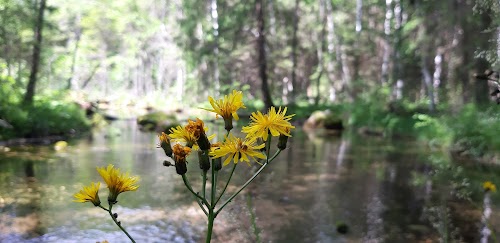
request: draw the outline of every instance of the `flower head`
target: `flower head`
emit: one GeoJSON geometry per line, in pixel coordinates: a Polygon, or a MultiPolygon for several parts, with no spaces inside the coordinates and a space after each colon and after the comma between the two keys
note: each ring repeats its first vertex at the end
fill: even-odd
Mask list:
{"type": "Polygon", "coordinates": [[[208,143],[208,140],[214,138],[216,134],[206,137],[206,132],[208,131],[208,127],[204,126],[204,122],[199,119],[195,120],[197,121],[188,120],[188,124],[184,127],[180,126],[175,127],[170,129],[170,133],[169,137],[175,141],[181,142],[185,142],[187,146],[194,149],[198,149],[198,143],[200,139],[204,141],[201,142],[203,149],[208,149],[209,145],[204,143],[208,143]]]}
{"type": "Polygon", "coordinates": [[[188,147],[191,147],[196,143],[197,139],[191,131],[182,126],[176,126],[178,127],[171,128],[170,131],[170,138],[176,141],[183,142],[185,142],[188,147]]]}
{"type": "Polygon", "coordinates": [[[186,146],[182,146],[181,144],[175,144],[173,147],[174,158],[175,162],[176,172],[181,175],[183,175],[187,172],[187,168],[186,163],[187,165],[186,157],[190,154],[191,150],[192,149],[186,146]]]}
{"type": "Polygon", "coordinates": [[[496,185],[490,181],[487,181],[483,183],[483,188],[486,192],[490,191],[492,192],[496,192],[496,185]]]}
{"type": "Polygon", "coordinates": [[[79,193],[74,194],[74,198],[75,198],[74,202],[83,202],[81,203],[88,202],[92,202],[95,206],[99,206],[100,204],[100,200],[98,195],[98,191],[100,186],[100,182],[95,183],[93,181],[90,186],[84,186],[83,189],[78,192],[79,193]]]}
{"type": "Polygon", "coordinates": [[[251,121],[249,125],[242,128],[242,132],[246,133],[247,137],[261,137],[266,141],[269,133],[273,136],[278,136],[283,135],[289,137],[291,136],[289,129],[296,128],[290,124],[291,117],[296,114],[289,115],[285,115],[287,110],[286,106],[282,111],[281,107],[276,111],[275,107],[271,107],[267,114],[263,114],[259,111],[251,113],[251,121]]]}
{"type": "Polygon", "coordinates": [[[256,139],[247,139],[243,140],[235,137],[231,134],[219,147],[212,147],[210,154],[214,159],[222,157],[228,155],[223,164],[225,165],[229,164],[232,159],[236,165],[239,161],[244,161],[250,163],[250,158],[257,158],[264,159],[265,155],[258,151],[265,146],[265,144],[255,145],[256,139]]]}
{"type": "Polygon", "coordinates": [[[188,120],[188,125],[186,125],[186,130],[191,133],[193,134],[193,135],[196,139],[196,143],[202,151],[203,150],[207,150],[210,148],[210,144],[209,139],[206,134],[207,129],[209,128],[205,127],[203,121],[198,118],[194,121],[188,120]]]}
{"type": "Polygon", "coordinates": [[[118,195],[123,192],[129,191],[133,191],[137,190],[139,186],[136,184],[140,178],[137,176],[130,176],[128,172],[126,173],[121,173],[119,169],[110,164],[106,167],[98,168],[96,169],[106,183],[108,187],[110,193],[108,197],[108,202],[115,203],[118,195]]]}
{"type": "Polygon", "coordinates": [[[241,108],[245,108],[243,101],[243,95],[241,91],[232,90],[234,91],[231,94],[227,95],[222,99],[216,100],[210,96],[208,98],[211,105],[213,109],[204,109],[210,111],[216,113],[216,118],[219,116],[223,117],[225,123],[225,127],[228,131],[232,129],[232,119],[238,120],[239,118],[237,114],[237,110],[241,108]]]}

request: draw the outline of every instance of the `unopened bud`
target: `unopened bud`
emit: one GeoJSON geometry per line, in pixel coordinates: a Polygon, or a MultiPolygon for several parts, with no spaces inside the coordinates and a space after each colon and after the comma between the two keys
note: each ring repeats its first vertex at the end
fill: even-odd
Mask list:
{"type": "Polygon", "coordinates": [[[187,165],[185,160],[181,161],[177,161],[175,164],[176,172],[180,175],[184,175],[187,171],[187,165]]]}
{"type": "Polygon", "coordinates": [[[166,160],[164,162],[163,160],[163,165],[167,167],[172,166],[174,165],[170,162],[166,160]]]}
{"type": "Polygon", "coordinates": [[[199,145],[200,150],[206,150],[210,149],[211,146],[207,136],[205,132],[201,132],[199,137],[197,141],[198,147],[199,145]]]}
{"type": "Polygon", "coordinates": [[[232,117],[228,117],[230,118],[224,118],[225,126],[225,130],[229,132],[231,130],[232,130],[233,127],[232,122],[232,117]]]}
{"type": "Polygon", "coordinates": [[[219,156],[219,158],[216,158],[212,160],[213,162],[213,169],[216,171],[218,171],[222,169],[222,160],[219,156]]]}
{"type": "Polygon", "coordinates": [[[280,134],[277,146],[278,148],[278,149],[282,150],[286,149],[288,138],[288,136],[281,134],[280,134]]]}
{"type": "Polygon", "coordinates": [[[159,136],[160,142],[160,146],[164,151],[167,156],[172,157],[172,148],[170,142],[170,137],[163,132],[159,136]]]}
{"type": "Polygon", "coordinates": [[[210,163],[208,154],[208,150],[201,150],[199,151],[198,152],[198,156],[200,169],[201,169],[206,172],[207,171],[210,169],[210,163]]]}

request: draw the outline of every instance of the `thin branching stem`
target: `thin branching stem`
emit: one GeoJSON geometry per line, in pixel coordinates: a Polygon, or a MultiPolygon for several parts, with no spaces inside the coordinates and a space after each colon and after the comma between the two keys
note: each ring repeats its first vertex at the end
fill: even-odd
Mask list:
{"type": "Polygon", "coordinates": [[[131,241],[131,242],[135,243],[135,241],[127,231],[121,226],[121,221],[120,223],[112,212],[112,210],[113,202],[109,202],[109,210],[108,210],[103,207],[100,208],[102,208],[108,211],[108,212],[110,216],[114,222],[127,236],[131,241]]]}
{"type": "Polygon", "coordinates": [[[221,193],[213,206],[214,208],[215,206],[219,201],[222,197],[226,190],[229,184],[234,173],[235,169],[237,165],[237,163],[234,163],[233,167],[228,178],[227,182],[224,187],[221,193]]]}
{"type": "Polygon", "coordinates": [[[270,159],[266,159],[266,161],[252,177],[248,180],[245,183],[239,190],[229,197],[215,213],[215,216],[217,216],[220,211],[235,197],[252,182],[264,169],[281,151],[282,150],[278,150],[270,159]]]}

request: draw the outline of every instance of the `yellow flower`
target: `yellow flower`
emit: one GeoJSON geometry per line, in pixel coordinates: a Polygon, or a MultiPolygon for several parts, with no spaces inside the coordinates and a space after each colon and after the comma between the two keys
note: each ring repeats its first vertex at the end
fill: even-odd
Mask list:
{"type": "Polygon", "coordinates": [[[267,114],[263,114],[259,111],[251,113],[251,121],[249,125],[242,128],[242,132],[247,134],[247,138],[250,137],[262,138],[266,141],[269,133],[274,136],[284,135],[291,138],[290,129],[296,128],[290,124],[291,117],[296,114],[286,115],[287,107],[281,110],[281,106],[276,113],[275,107],[271,107],[267,114]]]}
{"type": "Polygon", "coordinates": [[[483,187],[485,191],[497,192],[496,191],[496,185],[491,182],[492,181],[487,181],[483,183],[483,187]]]}
{"type": "Polygon", "coordinates": [[[213,97],[209,96],[209,101],[213,109],[205,109],[207,110],[216,113],[216,117],[221,116],[225,119],[233,118],[237,121],[239,118],[236,111],[241,108],[246,108],[243,103],[242,99],[243,99],[242,91],[233,90],[232,94],[227,95],[222,99],[216,101],[213,97]]]}
{"type": "Polygon", "coordinates": [[[231,134],[219,147],[212,147],[210,154],[214,159],[229,155],[224,161],[224,166],[230,163],[231,160],[234,160],[235,165],[239,161],[246,161],[249,165],[250,161],[249,158],[257,158],[264,159],[265,155],[258,151],[265,146],[265,144],[255,145],[256,139],[247,139],[243,140],[235,137],[231,134]]]}
{"type": "Polygon", "coordinates": [[[240,91],[233,90],[232,94],[226,95],[223,99],[215,100],[210,95],[208,98],[211,105],[213,109],[205,109],[205,110],[216,113],[216,119],[218,116],[222,116],[225,122],[225,129],[229,131],[232,129],[232,119],[238,120],[239,118],[237,114],[237,110],[241,108],[246,108],[244,105],[242,92],[240,91]]]}
{"type": "Polygon", "coordinates": [[[133,191],[137,190],[139,186],[136,184],[140,178],[137,176],[130,176],[128,172],[126,173],[121,173],[119,169],[110,164],[106,167],[101,168],[97,167],[97,170],[106,183],[108,187],[110,193],[108,197],[108,202],[115,203],[118,195],[123,192],[129,191],[133,191]]]}
{"type": "Polygon", "coordinates": [[[81,202],[83,203],[88,202],[92,202],[95,206],[99,206],[100,204],[100,200],[98,194],[99,188],[100,186],[100,182],[95,183],[93,181],[90,186],[84,186],[83,189],[78,192],[79,193],[74,194],[74,198],[75,198],[74,202],[81,202]]]}
{"type": "MultiPolygon", "coordinates": [[[[202,135],[206,136],[206,132],[208,131],[208,127],[204,126],[204,122],[199,119],[195,121],[188,120],[188,124],[185,127],[179,126],[170,129],[170,133],[169,137],[175,141],[180,142],[185,142],[187,146],[196,150],[198,149],[198,141],[202,135]]],[[[215,134],[207,137],[206,142],[211,139],[215,137],[215,134]]]]}
{"type": "Polygon", "coordinates": [[[189,131],[186,127],[178,126],[177,127],[171,128],[170,131],[170,138],[176,141],[181,142],[185,142],[187,147],[191,147],[196,143],[197,139],[194,135],[192,131],[189,131]]]}

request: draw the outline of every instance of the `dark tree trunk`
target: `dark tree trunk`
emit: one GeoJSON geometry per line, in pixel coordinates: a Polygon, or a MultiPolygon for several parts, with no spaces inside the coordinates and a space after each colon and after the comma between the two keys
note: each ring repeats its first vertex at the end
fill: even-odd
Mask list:
{"type": "Polygon", "coordinates": [[[46,0],[41,0],[39,10],[37,21],[35,24],[35,40],[32,59],[32,64],[31,71],[27,88],[24,98],[23,103],[27,105],[31,105],[33,103],[33,99],[35,92],[38,71],[39,67],[40,59],[41,48],[42,38],[42,34],[44,18],[44,12],[46,5],[46,0]]]}
{"type": "Polygon", "coordinates": [[[258,58],[259,74],[262,84],[261,88],[264,101],[266,108],[273,106],[272,98],[271,98],[269,86],[267,78],[267,64],[265,48],[266,43],[265,36],[265,25],[263,7],[263,0],[256,0],[255,5],[257,16],[257,21],[258,33],[257,42],[258,58]]]}

